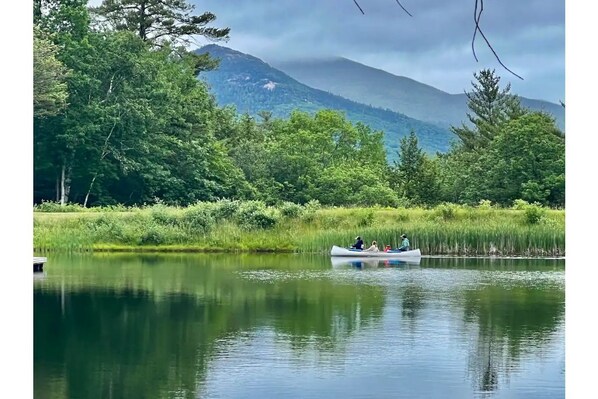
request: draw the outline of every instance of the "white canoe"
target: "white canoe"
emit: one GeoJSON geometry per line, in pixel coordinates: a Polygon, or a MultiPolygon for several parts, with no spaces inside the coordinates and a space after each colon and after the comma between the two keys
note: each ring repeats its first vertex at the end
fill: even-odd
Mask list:
{"type": "Polygon", "coordinates": [[[361,250],[344,248],[336,246],[333,246],[330,253],[331,256],[359,257],[368,257],[391,258],[404,258],[421,257],[421,253],[419,249],[412,250],[408,251],[386,251],[372,252],[361,250]]]}

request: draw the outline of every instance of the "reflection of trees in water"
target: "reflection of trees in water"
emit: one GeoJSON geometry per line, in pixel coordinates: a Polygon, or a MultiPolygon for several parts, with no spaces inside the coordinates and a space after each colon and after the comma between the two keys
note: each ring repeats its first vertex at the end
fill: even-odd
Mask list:
{"type": "Polygon", "coordinates": [[[562,288],[538,285],[533,287],[525,286],[490,286],[465,292],[465,320],[473,329],[465,329],[470,331],[470,341],[469,370],[474,386],[481,391],[486,392],[496,391],[501,381],[508,382],[511,372],[518,364],[526,351],[531,351],[541,343],[546,343],[552,339],[554,333],[563,321],[564,311],[564,292],[562,288]]]}
{"type": "Polygon", "coordinates": [[[402,316],[413,321],[417,318],[421,309],[423,309],[425,296],[424,291],[420,286],[414,285],[409,285],[403,290],[402,299],[402,316]]]}
{"type": "Polygon", "coordinates": [[[66,293],[60,290],[61,283],[49,278],[40,283],[34,294],[34,309],[35,391],[49,397],[51,387],[59,395],[55,380],[64,377],[66,381],[60,391],[67,391],[71,397],[84,396],[111,397],[196,397],[211,358],[239,336],[260,328],[271,328],[299,353],[314,344],[319,350],[338,351],[338,345],[358,329],[381,318],[384,305],[384,296],[380,288],[339,285],[327,280],[289,278],[264,282],[245,279],[225,265],[174,264],[166,266],[131,263],[107,268],[108,274],[125,267],[134,269],[115,281],[114,275],[106,275],[87,264],[90,273],[100,273],[91,278],[85,273],[68,281],[66,293]],[[92,287],[86,285],[88,281],[95,281],[92,287]]]}

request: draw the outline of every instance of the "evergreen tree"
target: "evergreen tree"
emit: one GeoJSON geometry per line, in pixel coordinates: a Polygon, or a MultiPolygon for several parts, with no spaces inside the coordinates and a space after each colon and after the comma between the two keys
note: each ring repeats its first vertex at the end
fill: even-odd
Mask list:
{"type": "Polygon", "coordinates": [[[509,121],[517,118],[525,113],[517,96],[510,94],[510,82],[503,90],[499,88],[500,77],[496,76],[494,70],[485,69],[473,74],[477,82],[472,82],[473,90],[467,93],[468,105],[471,112],[466,114],[474,128],[464,125],[460,127],[451,127],[452,131],[459,137],[465,149],[470,150],[487,146],[505,124],[509,121]]]}
{"type": "Polygon", "coordinates": [[[398,161],[395,161],[393,171],[395,183],[399,196],[407,199],[416,204],[432,204],[437,202],[440,188],[438,182],[438,170],[436,162],[427,158],[419,146],[417,137],[412,130],[410,135],[401,139],[398,154],[398,161]]]}
{"type": "Polygon", "coordinates": [[[33,75],[34,91],[33,95],[34,107],[34,115],[37,117],[54,115],[61,111],[66,105],[68,94],[65,79],[68,71],[64,64],[56,58],[59,48],[50,41],[47,33],[36,26],[34,28],[33,53],[33,75]]]}
{"type": "Polygon", "coordinates": [[[225,27],[221,29],[207,26],[217,18],[213,13],[205,12],[200,15],[193,15],[195,7],[186,0],[104,0],[100,6],[92,8],[93,12],[102,17],[115,30],[125,30],[135,32],[142,40],[151,42],[155,44],[164,41],[188,43],[191,35],[199,35],[214,40],[227,39],[230,29],[225,27]]]}

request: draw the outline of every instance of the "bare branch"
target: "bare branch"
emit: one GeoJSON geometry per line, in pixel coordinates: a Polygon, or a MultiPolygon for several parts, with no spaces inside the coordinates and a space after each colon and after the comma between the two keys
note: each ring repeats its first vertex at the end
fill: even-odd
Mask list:
{"type": "Polygon", "coordinates": [[[403,10],[404,11],[410,16],[413,17],[411,13],[401,4],[399,0],[396,0],[397,3],[403,10]]]}
{"type": "MultiPolygon", "coordinates": [[[[476,0],[476,10],[479,1],[480,5],[480,10],[476,17],[474,14],[475,30],[480,33],[480,34],[486,43],[488,47],[492,52],[499,63],[502,67],[515,76],[522,80],[524,80],[522,77],[511,70],[502,62],[498,55],[481,29],[479,23],[483,9],[483,0],[476,0]]],[[[474,54],[475,57],[475,51],[474,54]]],[[[477,62],[477,56],[476,59],[477,62]]],[[[473,42],[472,45],[473,47],[473,42]]]]}
{"type": "MultiPolygon", "coordinates": [[[[473,54],[476,61],[477,62],[479,62],[475,50],[475,45],[474,47],[476,35],[478,30],[479,23],[479,19],[481,16],[481,10],[479,14],[478,13],[478,0],[475,1],[474,12],[474,21],[476,25],[476,27],[473,34],[472,41],[471,45],[473,54]]],[[[483,8],[483,2],[482,4],[482,10],[483,8]]]]}
{"type": "Polygon", "coordinates": [[[363,10],[360,6],[356,0],[353,0],[355,4],[361,12],[364,16],[365,14],[363,10]]]}

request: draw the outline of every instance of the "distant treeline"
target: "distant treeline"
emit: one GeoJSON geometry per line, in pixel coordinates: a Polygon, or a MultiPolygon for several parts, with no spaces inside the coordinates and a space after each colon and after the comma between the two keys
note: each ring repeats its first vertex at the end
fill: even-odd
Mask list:
{"type": "Polygon", "coordinates": [[[359,206],[433,206],[443,202],[469,204],[494,203],[510,207],[517,198],[554,207],[564,207],[564,137],[549,115],[523,109],[507,87],[501,90],[495,71],[484,70],[476,74],[469,100],[471,127],[453,127],[459,142],[447,153],[429,157],[419,148],[416,131],[399,142],[398,161],[388,164],[382,134],[360,123],[352,123],[339,113],[326,109],[314,115],[294,111],[289,118],[281,119],[264,110],[258,120],[229,108],[218,107],[205,84],[196,78],[198,72],[217,66],[213,59],[187,52],[183,46],[191,33],[216,39],[228,37],[228,30],[210,27],[215,18],[210,12],[195,17],[189,3],[169,0],[157,1],[162,5],[147,11],[142,6],[130,12],[129,1],[113,0],[89,11],[85,0],[34,0],[34,202],[80,203],[84,206],[162,204],[181,206],[220,199],[259,200],[275,205],[286,201],[301,204],[314,200],[324,205],[359,206]],[[160,19],[160,12],[170,17],[160,19]]]}

